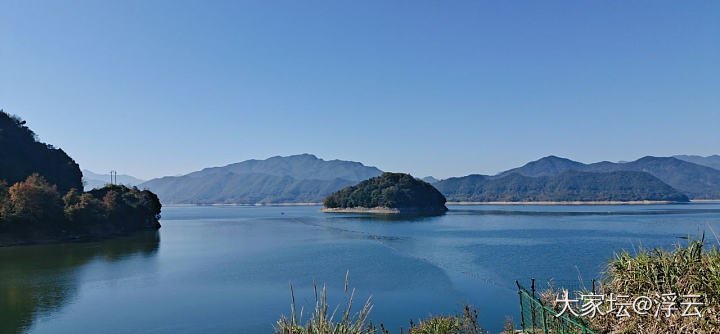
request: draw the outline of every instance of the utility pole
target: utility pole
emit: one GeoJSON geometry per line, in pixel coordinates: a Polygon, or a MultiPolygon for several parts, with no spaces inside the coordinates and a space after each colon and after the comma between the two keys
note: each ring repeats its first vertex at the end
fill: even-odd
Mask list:
{"type": "Polygon", "coordinates": [[[114,184],[113,185],[117,183],[117,171],[113,170],[111,170],[110,173],[110,184],[114,184]]]}

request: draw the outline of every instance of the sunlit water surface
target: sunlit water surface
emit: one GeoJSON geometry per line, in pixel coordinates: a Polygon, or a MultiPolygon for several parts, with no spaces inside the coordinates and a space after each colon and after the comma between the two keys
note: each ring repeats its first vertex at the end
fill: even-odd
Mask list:
{"type": "Polygon", "coordinates": [[[720,232],[720,204],[635,206],[455,206],[443,217],[389,219],[353,214],[322,214],[317,207],[163,207],[162,230],[99,242],[0,248],[0,333],[271,333],[273,323],[290,309],[289,282],[293,283],[298,307],[314,308],[313,281],[327,284],[329,297],[333,305],[343,301],[345,274],[349,270],[351,287],[357,289],[356,310],[370,294],[375,305],[371,319],[398,333],[410,322],[431,314],[447,314],[459,311],[465,302],[480,308],[480,323],[497,332],[508,315],[519,321],[519,309],[515,280],[528,285],[530,278],[576,287],[600,276],[604,265],[615,251],[654,247],[669,247],[706,232],[706,241],[716,243],[712,230],[720,232]]]}

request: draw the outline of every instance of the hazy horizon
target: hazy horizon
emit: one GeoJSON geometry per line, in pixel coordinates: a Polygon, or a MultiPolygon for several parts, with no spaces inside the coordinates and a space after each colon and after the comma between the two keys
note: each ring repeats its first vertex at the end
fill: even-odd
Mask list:
{"type": "Polygon", "coordinates": [[[720,2],[654,2],[591,3],[567,1],[528,3],[463,1],[450,3],[371,1],[367,2],[217,1],[32,2],[7,1],[0,3],[0,72],[0,108],[24,118],[41,140],[63,149],[84,168],[101,174],[111,169],[143,179],[188,173],[203,168],[280,155],[311,153],[321,158],[357,161],[386,170],[440,178],[473,174],[493,174],[551,154],[586,163],[601,161],[631,161],[643,156],[714,155],[720,142],[720,65],[720,2]]]}

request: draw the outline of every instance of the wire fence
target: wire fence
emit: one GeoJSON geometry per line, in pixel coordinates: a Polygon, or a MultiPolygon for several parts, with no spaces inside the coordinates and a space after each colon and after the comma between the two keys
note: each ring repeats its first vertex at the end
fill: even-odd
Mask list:
{"type": "Polygon", "coordinates": [[[533,282],[531,292],[526,289],[516,281],[519,296],[521,312],[521,325],[524,333],[533,334],[596,334],[585,323],[582,319],[565,315],[561,315],[556,311],[550,307],[545,305],[535,294],[534,281],[533,282]]]}

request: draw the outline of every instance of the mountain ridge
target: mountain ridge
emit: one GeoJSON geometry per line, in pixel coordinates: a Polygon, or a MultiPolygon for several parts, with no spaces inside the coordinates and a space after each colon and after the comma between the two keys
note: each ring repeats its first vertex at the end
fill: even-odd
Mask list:
{"type": "MultiPolygon", "coordinates": [[[[325,196],[343,188],[382,174],[380,169],[354,161],[332,160],[321,159],[314,155],[305,153],[291,156],[274,156],[263,160],[253,159],[217,167],[210,167],[183,175],[160,177],[138,185],[156,192],[164,203],[175,204],[241,204],[320,203],[325,196]]],[[[720,171],[672,157],[656,157],[648,156],[629,162],[619,163],[604,161],[587,164],[552,155],[494,175],[473,174],[463,177],[466,182],[457,182],[457,177],[440,181],[430,177],[424,178],[434,185],[442,184],[443,194],[454,201],[451,194],[466,192],[478,184],[488,184],[499,185],[503,182],[511,182],[516,185],[521,181],[541,188],[540,181],[529,179],[510,179],[503,181],[494,181],[516,174],[532,178],[555,177],[569,171],[589,173],[564,177],[566,181],[584,187],[591,184],[603,193],[592,199],[612,197],[608,193],[621,189],[612,184],[599,186],[593,183],[601,179],[611,182],[622,180],[633,183],[635,193],[641,194],[646,190],[648,194],[674,194],[680,192],[694,199],[720,199],[720,171]],[[610,176],[599,176],[594,174],[613,173],[617,172],[636,172],[648,174],[652,179],[638,174],[621,173],[610,176]],[[450,189],[450,184],[455,184],[458,189],[450,189]],[[583,182],[582,177],[589,178],[583,182]]],[[[568,185],[557,180],[543,180],[548,184],[560,183],[554,186],[562,188],[568,185]]],[[[625,199],[648,200],[640,196],[627,195],[625,199]]],[[[678,201],[685,201],[678,197],[678,201]]]]}
{"type": "Polygon", "coordinates": [[[701,156],[697,155],[676,155],[672,156],[678,159],[705,166],[720,170],[720,155],[701,156]]]}
{"type": "Polygon", "coordinates": [[[372,166],[366,166],[359,162],[339,160],[323,160],[314,155],[306,153],[292,156],[274,156],[264,160],[253,159],[218,167],[211,167],[179,176],[168,176],[150,180],[138,185],[155,191],[163,202],[175,204],[214,204],[218,203],[233,204],[311,203],[320,203],[328,194],[369,178],[381,175],[382,171],[372,166]]]}
{"type": "Polygon", "coordinates": [[[450,201],[471,202],[614,202],[653,201],[688,202],[687,196],[646,172],[629,171],[601,172],[583,172],[572,170],[568,170],[556,175],[547,175],[535,177],[523,175],[515,172],[499,177],[492,177],[484,175],[471,175],[446,179],[433,185],[450,201]]]}
{"type": "Polygon", "coordinates": [[[516,173],[526,176],[534,177],[541,176],[553,176],[569,170],[603,173],[618,171],[639,171],[646,172],[658,178],[669,185],[695,199],[720,199],[720,170],[671,157],[662,157],[646,156],[634,161],[619,163],[604,161],[587,164],[551,155],[528,163],[522,166],[499,173],[493,177],[502,177],[511,173],[516,173]]]}

